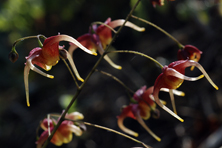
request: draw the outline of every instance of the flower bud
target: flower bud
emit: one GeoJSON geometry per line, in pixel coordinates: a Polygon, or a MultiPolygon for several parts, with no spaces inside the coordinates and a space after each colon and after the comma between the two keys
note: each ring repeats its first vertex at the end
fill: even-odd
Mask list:
{"type": "Polygon", "coordinates": [[[19,57],[19,54],[17,52],[13,51],[11,51],[8,56],[9,60],[14,63],[15,62],[16,62],[19,57]]]}

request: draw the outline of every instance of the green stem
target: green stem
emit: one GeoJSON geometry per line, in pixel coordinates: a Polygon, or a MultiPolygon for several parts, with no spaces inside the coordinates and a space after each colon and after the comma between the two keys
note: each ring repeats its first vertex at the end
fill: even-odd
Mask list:
{"type": "Polygon", "coordinates": [[[133,15],[130,17],[137,19],[150,25],[157,29],[166,35],[170,38],[175,42],[178,44],[179,48],[184,48],[184,45],[183,45],[175,38],[170,34],[158,26],[148,21],[133,15]]]}
{"type": "Polygon", "coordinates": [[[92,25],[97,24],[103,25],[110,29],[111,30],[115,33],[117,33],[116,30],[113,29],[113,28],[106,24],[102,22],[98,22],[97,20],[97,22],[93,22],[92,25]]]}
{"type": "Polygon", "coordinates": [[[45,39],[47,38],[43,35],[38,35],[36,36],[30,36],[21,38],[17,40],[13,43],[13,47],[19,42],[27,39],[34,38],[38,38],[39,40],[39,37],[43,37],[45,39]]]}
{"type": "Polygon", "coordinates": [[[120,80],[114,76],[109,73],[102,71],[96,69],[95,71],[101,72],[100,73],[110,77],[119,83],[126,89],[130,92],[134,94],[135,92],[128,87],[120,80]]]}
{"type": "MultiPolygon", "coordinates": [[[[98,60],[88,75],[85,80],[79,88],[71,101],[70,102],[66,109],[65,110],[62,114],[60,119],[57,124],[54,128],[51,134],[48,138],[44,144],[42,148],[46,148],[46,147],[52,138],[58,128],[61,124],[64,119],[65,116],[68,111],[79,95],[82,89],[88,80],[94,72],[97,67],[100,63],[105,55],[104,53],[98,60]]],[[[119,28],[117,32],[114,36],[111,42],[107,47],[105,50],[105,51],[109,51],[108,50],[122,29],[125,24],[129,19],[134,11],[141,0],[138,0],[134,6],[131,10],[127,17],[126,17],[125,21],[121,27],[119,28]]]]}
{"type": "Polygon", "coordinates": [[[158,62],[158,61],[147,55],[140,52],[134,51],[123,50],[120,50],[116,51],[112,51],[106,52],[106,54],[113,53],[130,53],[137,54],[141,56],[143,56],[151,60],[157,64],[162,70],[163,66],[163,65],[158,62]]]}
{"type": "Polygon", "coordinates": [[[82,122],[86,125],[87,125],[102,129],[112,132],[127,138],[138,143],[143,145],[143,146],[147,148],[151,148],[151,147],[142,142],[127,135],[112,129],[98,125],[89,123],[87,122],[82,122]]]}

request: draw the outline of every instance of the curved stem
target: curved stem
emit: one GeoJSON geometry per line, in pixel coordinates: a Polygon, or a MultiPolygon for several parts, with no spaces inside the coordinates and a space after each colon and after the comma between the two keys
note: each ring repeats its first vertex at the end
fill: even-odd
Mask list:
{"type": "Polygon", "coordinates": [[[97,22],[90,23],[93,25],[98,24],[103,25],[110,29],[111,30],[115,33],[117,33],[117,31],[113,29],[113,28],[106,24],[102,22],[97,21],[97,22]]]}
{"type": "Polygon", "coordinates": [[[120,50],[116,51],[112,51],[106,52],[106,54],[113,53],[130,53],[137,54],[141,56],[143,56],[151,60],[157,64],[162,70],[163,66],[163,65],[158,62],[158,61],[147,55],[140,52],[134,51],[123,50],[120,50]]]}
{"type": "Polygon", "coordinates": [[[42,37],[45,39],[47,38],[43,35],[38,35],[36,36],[30,36],[21,38],[17,40],[13,43],[13,45],[14,47],[17,43],[26,39],[34,38],[38,38],[38,40],[41,36],[42,37]]]}
{"type": "Polygon", "coordinates": [[[134,94],[135,92],[128,87],[120,80],[114,76],[109,73],[102,71],[101,71],[97,69],[94,71],[100,72],[100,73],[110,77],[119,83],[126,89],[130,92],[134,94]]]}
{"type": "Polygon", "coordinates": [[[142,142],[129,136],[115,130],[105,127],[99,125],[93,124],[86,122],[82,122],[86,125],[87,125],[102,129],[112,132],[125,137],[140,144],[141,144],[147,148],[149,148],[151,147],[142,142]]]}
{"type": "Polygon", "coordinates": [[[180,48],[184,48],[184,45],[183,45],[175,38],[170,34],[158,26],[148,21],[133,15],[131,17],[139,20],[152,26],[160,31],[166,35],[170,38],[175,42],[177,43],[180,48]]]}

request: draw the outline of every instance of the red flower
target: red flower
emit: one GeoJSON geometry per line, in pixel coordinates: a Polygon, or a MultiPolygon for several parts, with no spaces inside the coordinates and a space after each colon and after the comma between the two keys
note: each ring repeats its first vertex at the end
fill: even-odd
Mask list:
{"type": "Polygon", "coordinates": [[[154,85],[154,90],[153,95],[156,103],[162,108],[178,119],[182,122],[183,122],[183,118],[182,120],[176,113],[175,105],[173,105],[174,111],[175,112],[173,112],[160,102],[158,95],[161,88],[165,88],[169,89],[169,91],[172,102],[174,101],[173,94],[173,90],[178,88],[183,82],[185,80],[191,81],[195,81],[204,77],[204,75],[214,88],[218,90],[218,88],[213,82],[208,75],[201,65],[197,62],[190,60],[181,60],[172,63],[167,66],[163,67],[162,72],[157,78],[154,85]],[[194,66],[198,68],[203,74],[198,77],[188,77],[184,75],[185,73],[185,68],[190,66],[194,66]]]}
{"type": "Polygon", "coordinates": [[[78,42],[78,41],[71,37],[66,35],[56,35],[58,36],[53,36],[46,39],[45,40],[43,44],[43,47],[37,47],[30,51],[29,56],[25,58],[27,59],[27,60],[25,64],[26,65],[24,69],[24,77],[25,87],[26,93],[27,105],[30,106],[29,101],[29,96],[28,81],[28,77],[30,69],[46,77],[50,78],[54,78],[54,76],[47,74],[36,67],[33,65],[36,65],[42,68],[47,71],[51,69],[52,67],[53,66],[57,64],[59,60],[61,55],[60,54],[61,52],[65,53],[65,59],[66,57],[69,61],[76,76],[78,80],[83,81],[84,81],[80,76],[70,55],[66,50],[64,50],[62,46],[59,46],[59,42],[62,41],[66,41],[71,42],[86,52],[90,54],[92,54],[96,55],[97,54],[87,49],[78,42]]]}
{"type": "MultiPolygon", "coordinates": [[[[197,62],[199,61],[201,57],[202,51],[201,51],[197,48],[195,46],[189,45],[185,45],[183,49],[178,50],[177,56],[178,58],[178,60],[192,60],[197,62]]],[[[194,68],[194,66],[192,66],[191,69],[192,71],[194,68]]]]}
{"type": "MultiPolygon", "coordinates": [[[[117,27],[122,26],[125,20],[119,19],[121,20],[117,20],[111,21],[111,18],[108,18],[104,23],[105,25],[99,25],[101,26],[94,25],[90,26],[89,31],[89,33],[83,35],[77,38],[77,42],[78,41],[84,46],[90,50],[94,52],[98,51],[101,55],[104,53],[104,50],[109,43],[110,45],[110,43],[112,39],[112,30],[106,26],[107,25],[112,28],[116,28],[117,27]]],[[[125,26],[132,28],[138,31],[143,31],[146,29],[137,26],[130,22],[126,22],[125,26]]],[[[121,66],[117,65],[111,61],[111,59],[106,55],[105,54],[104,58],[111,66],[117,69],[121,69],[121,66]]],[[[73,51],[78,47],[72,44],[71,45],[68,51],[72,56],[73,51]]]]}
{"type": "Polygon", "coordinates": [[[146,86],[143,86],[134,94],[133,99],[139,103],[135,104],[131,104],[123,108],[121,113],[119,117],[118,115],[118,125],[120,128],[122,130],[127,133],[136,137],[138,136],[138,133],[135,132],[129,129],[124,126],[123,122],[126,117],[129,117],[138,121],[146,131],[150,133],[157,141],[161,141],[161,139],[153,133],[145,123],[142,119],[146,120],[150,118],[151,112],[157,113],[159,111],[156,109],[156,105],[155,103],[150,97],[153,91],[153,87],[151,87],[146,90],[146,86]]]}
{"type": "MultiPolygon", "coordinates": [[[[64,143],[69,143],[72,139],[73,135],[72,134],[73,132],[76,136],[80,136],[82,135],[82,131],[79,126],[74,125],[72,121],[68,121],[66,120],[64,121],[63,121],[53,136],[50,142],[56,145],[56,146],[60,146],[64,143]]],[[[40,126],[44,131],[40,136],[37,142],[36,141],[37,147],[37,148],[41,148],[44,143],[47,139],[51,132],[53,131],[54,127],[57,123],[58,122],[53,119],[49,119],[45,118],[42,122],[40,126]]],[[[73,120],[80,120],[84,118],[82,114],[77,112],[72,112],[74,113],[68,114],[65,117],[65,118],[73,120]]]]}

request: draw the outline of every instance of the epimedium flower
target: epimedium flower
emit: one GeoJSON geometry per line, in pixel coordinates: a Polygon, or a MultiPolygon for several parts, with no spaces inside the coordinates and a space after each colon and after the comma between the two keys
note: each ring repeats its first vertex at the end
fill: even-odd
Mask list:
{"type": "MultiPolygon", "coordinates": [[[[84,46],[90,50],[94,52],[98,51],[101,55],[104,53],[104,50],[109,43],[110,45],[110,43],[112,39],[112,30],[117,27],[122,26],[125,21],[126,20],[120,19],[112,21],[111,22],[111,18],[109,18],[101,25],[97,26],[97,24],[94,24],[89,27],[89,33],[87,33],[77,38],[77,42],[78,41],[84,46]]],[[[126,26],[138,31],[143,32],[141,31],[145,31],[145,28],[139,27],[132,23],[128,21],[127,21],[125,25],[126,26]]],[[[104,58],[111,66],[117,69],[121,69],[122,67],[113,63],[111,59],[106,55],[105,54],[104,58]]],[[[72,55],[74,50],[79,46],[77,46],[71,43],[71,45],[68,51],[72,55]]]]}
{"type": "Polygon", "coordinates": [[[211,79],[208,75],[204,69],[199,63],[192,60],[181,60],[173,62],[167,66],[164,66],[162,70],[162,72],[157,78],[155,82],[154,87],[153,95],[156,103],[162,108],[169,113],[182,122],[185,121],[179,117],[176,113],[176,110],[174,102],[173,90],[177,89],[182,84],[184,80],[193,81],[199,80],[205,76],[211,85],[217,90],[218,90],[218,88],[211,79]],[[162,88],[166,88],[170,90],[169,91],[170,96],[173,106],[174,112],[173,112],[163,104],[161,102],[159,99],[158,94],[159,96],[159,92],[162,88]],[[184,75],[185,73],[185,68],[189,67],[191,66],[195,66],[204,74],[197,77],[189,77],[184,75]]]}
{"type": "MultiPolygon", "coordinates": [[[[73,136],[72,132],[73,133],[77,136],[81,136],[83,132],[82,132],[81,128],[73,123],[75,120],[82,120],[84,117],[81,113],[77,112],[73,112],[71,113],[66,115],[65,118],[67,119],[71,119],[69,120],[65,120],[63,121],[56,131],[52,138],[50,142],[57,146],[61,146],[64,143],[68,143],[72,140],[73,136]],[[70,121],[70,120],[74,120],[73,121],[70,121]]],[[[44,130],[43,132],[36,143],[37,144],[37,148],[41,148],[45,141],[46,141],[50,134],[53,130],[58,121],[58,120],[56,121],[55,119],[47,118],[46,118],[41,122],[40,127],[44,130]]]]}
{"type": "Polygon", "coordinates": [[[66,35],[58,35],[49,37],[49,38],[44,37],[45,41],[44,39],[43,46],[39,38],[43,35],[41,35],[30,37],[23,38],[16,41],[13,45],[12,51],[11,51],[9,55],[9,59],[13,62],[15,62],[18,58],[18,54],[15,49],[15,45],[20,41],[25,40],[23,39],[34,38],[32,37],[38,38],[38,41],[41,47],[37,47],[31,50],[28,57],[26,57],[26,61],[24,71],[24,78],[25,88],[26,94],[27,106],[30,106],[29,99],[29,98],[28,77],[30,69],[44,76],[52,79],[54,76],[48,74],[42,71],[33,65],[36,65],[47,71],[49,71],[52,67],[53,66],[57,64],[60,58],[68,59],[73,70],[78,80],[83,81],[84,81],[80,76],[76,68],[73,60],[71,56],[64,48],[64,47],[59,45],[60,40],[61,41],[65,41],[70,42],[80,48],[87,53],[95,55],[98,55],[94,52],[89,50],[83,46],[76,40],[70,36],[66,35]]]}
{"type": "MultiPolygon", "coordinates": [[[[185,45],[182,49],[178,50],[177,56],[178,58],[178,60],[185,60],[189,59],[187,60],[192,60],[197,62],[199,61],[201,57],[202,51],[201,51],[197,48],[195,46],[189,45],[185,45]]],[[[194,66],[192,66],[191,69],[192,71],[194,68],[194,66]]]]}
{"type": "MultiPolygon", "coordinates": [[[[145,123],[142,119],[147,120],[149,119],[151,115],[155,118],[159,118],[159,111],[160,110],[156,109],[156,104],[154,101],[153,92],[154,86],[148,88],[148,90],[146,86],[144,86],[142,87],[134,93],[133,98],[133,100],[137,103],[132,103],[127,106],[124,106],[120,115],[120,116],[116,117],[118,118],[118,125],[124,132],[136,137],[138,136],[138,133],[135,132],[129,129],[124,126],[123,122],[125,118],[129,117],[138,121],[144,129],[158,141],[162,140],[161,139],[153,133],[145,123]]],[[[172,92],[174,93],[174,94],[179,96],[183,96],[185,95],[183,92],[176,90],[172,92]]],[[[164,88],[160,90],[162,91],[169,92],[169,89],[165,88],[164,88]]],[[[161,100],[160,100],[162,104],[166,104],[166,102],[161,100]]]]}
{"type": "Polygon", "coordinates": [[[153,91],[153,87],[146,89],[146,86],[144,86],[135,92],[135,93],[133,97],[134,100],[138,102],[136,104],[132,104],[132,102],[130,105],[123,107],[121,114],[117,117],[118,119],[118,125],[120,129],[124,131],[124,132],[136,137],[138,136],[138,133],[135,132],[129,129],[124,126],[123,122],[126,117],[129,117],[138,121],[143,128],[154,137],[157,141],[161,141],[161,139],[153,133],[143,120],[143,119],[146,120],[150,118],[152,112],[155,117],[159,117],[159,112],[156,108],[156,104],[155,103],[150,97],[153,91]]]}

